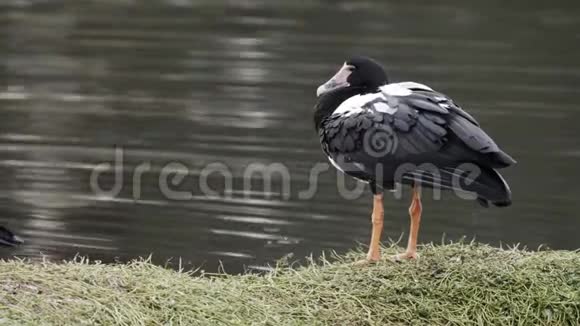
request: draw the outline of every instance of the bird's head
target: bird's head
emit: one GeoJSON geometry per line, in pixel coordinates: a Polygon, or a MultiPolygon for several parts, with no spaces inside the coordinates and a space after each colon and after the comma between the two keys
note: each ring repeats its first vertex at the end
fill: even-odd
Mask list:
{"type": "Polygon", "coordinates": [[[336,74],[332,78],[322,85],[317,88],[317,96],[345,89],[353,89],[360,90],[360,94],[373,91],[388,83],[387,75],[382,65],[370,58],[361,56],[356,56],[347,60],[336,74]]]}
{"type": "Polygon", "coordinates": [[[6,246],[10,247],[18,245],[24,242],[23,241],[23,240],[4,227],[0,226],[0,246],[6,246]]]}

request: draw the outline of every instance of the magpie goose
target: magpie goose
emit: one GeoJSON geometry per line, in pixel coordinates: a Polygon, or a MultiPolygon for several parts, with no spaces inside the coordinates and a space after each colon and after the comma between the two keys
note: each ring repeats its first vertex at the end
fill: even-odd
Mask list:
{"type": "Polygon", "coordinates": [[[417,240],[422,211],[421,196],[421,187],[429,187],[437,191],[443,190],[454,191],[460,198],[477,200],[483,206],[493,205],[502,207],[511,205],[511,192],[509,186],[496,169],[508,167],[516,163],[514,159],[500,149],[496,143],[484,132],[477,121],[447,96],[425,85],[413,82],[390,83],[382,65],[368,57],[357,56],[349,59],[332,78],[318,88],[314,116],[315,127],[319,135],[323,151],[334,166],[346,174],[369,184],[374,197],[372,215],[372,232],[367,258],[358,264],[374,263],[380,259],[380,240],[384,219],[383,190],[401,190],[403,185],[411,185],[412,197],[409,209],[410,219],[410,232],[406,251],[393,257],[394,261],[417,258],[417,240]]]}

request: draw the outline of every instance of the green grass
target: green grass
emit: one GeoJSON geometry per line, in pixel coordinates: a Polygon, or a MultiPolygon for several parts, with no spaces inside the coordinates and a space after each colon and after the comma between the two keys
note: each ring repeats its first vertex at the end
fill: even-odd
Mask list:
{"type": "MultiPolygon", "coordinates": [[[[66,263],[32,263],[15,260],[0,262],[0,325],[80,325],[84,324],[125,325],[580,325],[580,252],[560,251],[529,252],[518,250],[504,250],[476,243],[423,246],[419,261],[396,263],[385,260],[377,264],[362,268],[352,266],[352,262],[364,256],[361,252],[354,252],[341,257],[333,257],[330,262],[324,259],[300,268],[279,267],[276,271],[264,276],[252,275],[233,276],[221,275],[206,275],[198,277],[155,266],[145,261],[113,265],[95,264],[80,260],[66,263]]],[[[384,250],[390,255],[400,248],[390,247],[384,250]]]]}

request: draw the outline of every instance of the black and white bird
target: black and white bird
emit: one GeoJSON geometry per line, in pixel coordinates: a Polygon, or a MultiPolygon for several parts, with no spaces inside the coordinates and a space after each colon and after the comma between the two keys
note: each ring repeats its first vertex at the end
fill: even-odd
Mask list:
{"type": "Polygon", "coordinates": [[[380,238],[383,226],[383,190],[398,189],[404,184],[412,186],[413,195],[409,211],[411,220],[408,244],[405,252],[395,256],[395,260],[417,258],[416,246],[422,209],[420,187],[454,191],[462,198],[474,199],[484,206],[509,206],[511,202],[511,193],[508,185],[496,169],[508,167],[516,163],[514,159],[500,149],[496,143],[483,131],[477,121],[462,109],[451,99],[427,86],[413,82],[389,83],[383,66],[372,59],[360,56],[349,59],[332,78],[317,89],[318,100],[315,106],[314,120],[323,150],[332,164],[346,174],[370,184],[371,190],[374,195],[372,217],[372,233],[367,258],[359,263],[377,262],[380,258],[380,238]]]}
{"type": "Polygon", "coordinates": [[[23,243],[23,240],[12,232],[6,228],[2,226],[0,226],[0,246],[9,247],[13,247],[23,243]]]}

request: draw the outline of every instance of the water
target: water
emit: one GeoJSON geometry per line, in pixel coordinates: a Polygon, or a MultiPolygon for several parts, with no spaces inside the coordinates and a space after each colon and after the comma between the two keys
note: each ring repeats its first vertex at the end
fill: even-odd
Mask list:
{"type": "MultiPolygon", "coordinates": [[[[362,242],[367,243],[370,232],[370,192],[354,200],[343,200],[337,189],[337,174],[332,168],[320,175],[315,196],[305,201],[298,196],[307,187],[310,168],[325,161],[313,129],[312,114],[316,86],[330,77],[350,53],[370,55],[385,63],[393,81],[412,80],[425,83],[449,95],[466,108],[519,164],[503,172],[514,192],[514,205],[507,209],[486,209],[447,195],[442,202],[425,198],[420,240],[424,242],[475,236],[479,241],[570,249],[580,248],[578,209],[580,145],[578,94],[580,73],[580,5],[576,2],[551,10],[541,1],[527,1],[524,6],[491,1],[477,4],[451,0],[437,5],[376,1],[313,1],[306,3],[286,1],[199,1],[173,0],[155,2],[111,1],[80,5],[76,2],[12,0],[0,5],[0,222],[25,237],[26,245],[14,250],[2,250],[2,257],[14,255],[36,258],[69,259],[77,253],[112,263],[152,254],[155,263],[216,270],[219,260],[230,273],[263,266],[289,254],[295,259],[332,249],[342,253],[362,242]],[[115,198],[95,194],[90,185],[91,172],[98,164],[115,160],[115,147],[123,149],[123,187],[115,198]],[[282,163],[290,175],[290,199],[280,195],[284,180],[274,177],[273,188],[266,192],[257,174],[250,185],[242,183],[245,170],[257,163],[282,163]],[[175,190],[188,190],[192,197],[185,200],[166,199],[158,185],[162,167],[173,161],[170,172],[188,167],[190,173],[175,190]],[[224,164],[234,183],[231,197],[203,195],[203,183],[218,191],[224,190],[224,179],[216,172],[204,179],[204,168],[224,164]],[[139,197],[132,181],[135,166],[149,162],[151,169],[143,174],[139,197]]],[[[408,227],[408,193],[402,201],[386,196],[385,238],[397,239],[408,227]]],[[[113,173],[103,173],[99,179],[103,189],[114,185],[113,173]]]]}

